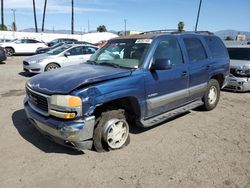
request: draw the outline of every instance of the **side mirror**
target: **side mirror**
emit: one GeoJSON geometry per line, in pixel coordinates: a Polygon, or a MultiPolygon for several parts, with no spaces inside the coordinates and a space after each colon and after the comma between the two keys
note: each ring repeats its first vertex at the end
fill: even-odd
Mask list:
{"type": "Polygon", "coordinates": [[[152,65],[151,68],[153,70],[167,70],[172,68],[172,65],[170,59],[156,59],[152,65]]]}
{"type": "Polygon", "coordinates": [[[70,52],[65,52],[64,55],[66,57],[70,56],[71,55],[70,52]]]}

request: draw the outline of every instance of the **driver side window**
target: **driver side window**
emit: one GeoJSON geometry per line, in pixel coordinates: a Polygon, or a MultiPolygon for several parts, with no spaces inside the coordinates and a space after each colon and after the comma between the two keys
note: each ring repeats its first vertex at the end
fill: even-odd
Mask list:
{"type": "Polygon", "coordinates": [[[179,45],[177,39],[164,39],[166,40],[162,40],[158,45],[154,54],[154,60],[159,59],[166,59],[170,60],[172,66],[177,66],[183,64],[183,62],[182,53],[179,45]]]}
{"type": "Polygon", "coordinates": [[[83,53],[83,48],[81,47],[77,47],[73,48],[67,51],[70,53],[70,56],[78,55],[82,55],[83,53]]]}

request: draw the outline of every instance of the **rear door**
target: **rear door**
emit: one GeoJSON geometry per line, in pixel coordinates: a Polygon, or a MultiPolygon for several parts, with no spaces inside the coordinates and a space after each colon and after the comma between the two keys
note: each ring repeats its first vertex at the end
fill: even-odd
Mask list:
{"type": "Polygon", "coordinates": [[[90,59],[91,55],[95,53],[95,52],[99,49],[91,46],[84,46],[83,49],[83,61],[85,62],[90,59]]]}
{"type": "Polygon", "coordinates": [[[187,91],[188,83],[188,70],[187,66],[184,62],[181,49],[177,39],[172,36],[168,36],[161,39],[156,49],[152,58],[153,64],[156,59],[167,59],[171,61],[172,67],[167,70],[147,70],[145,77],[145,82],[147,105],[147,118],[157,115],[177,107],[187,102],[188,96],[188,89],[187,91]]]}
{"type": "Polygon", "coordinates": [[[209,58],[203,45],[202,40],[201,38],[192,36],[188,37],[183,36],[183,43],[185,47],[185,53],[187,60],[189,63],[188,69],[189,75],[189,81],[188,85],[190,97],[189,99],[190,101],[194,100],[203,96],[206,89],[209,78],[209,74],[211,67],[211,63],[209,58]]]}

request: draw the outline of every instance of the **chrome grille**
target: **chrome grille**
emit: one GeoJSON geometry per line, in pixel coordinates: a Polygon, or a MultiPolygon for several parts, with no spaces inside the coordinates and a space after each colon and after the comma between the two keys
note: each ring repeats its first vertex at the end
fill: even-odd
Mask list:
{"type": "Polygon", "coordinates": [[[46,97],[41,95],[36,92],[33,91],[26,87],[26,93],[29,99],[29,102],[33,103],[31,104],[33,105],[39,109],[45,112],[48,112],[48,101],[46,97]]]}

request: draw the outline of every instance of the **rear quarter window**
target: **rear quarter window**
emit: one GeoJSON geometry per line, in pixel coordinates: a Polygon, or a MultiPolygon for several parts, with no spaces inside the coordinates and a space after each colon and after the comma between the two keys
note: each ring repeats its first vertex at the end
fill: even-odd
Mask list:
{"type": "Polygon", "coordinates": [[[228,54],[226,49],[223,43],[219,38],[212,36],[206,36],[208,37],[204,37],[206,43],[210,51],[213,58],[228,58],[228,54]]]}
{"type": "Polygon", "coordinates": [[[195,62],[207,59],[207,55],[203,46],[200,40],[196,38],[185,38],[184,41],[187,51],[190,63],[191,62],[195,62]]]}
{"type": "Polygon", "coordinates": [[[250,60],[250,47],[248,48],[242,48],[244,47],[239,48],[235,48],[231,47],[233,48],[228,48],[228,52],[230,57],[230,59],[239,60],[250,60]]]}

